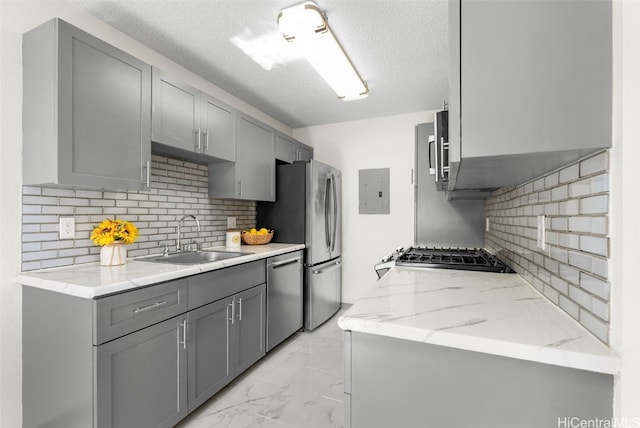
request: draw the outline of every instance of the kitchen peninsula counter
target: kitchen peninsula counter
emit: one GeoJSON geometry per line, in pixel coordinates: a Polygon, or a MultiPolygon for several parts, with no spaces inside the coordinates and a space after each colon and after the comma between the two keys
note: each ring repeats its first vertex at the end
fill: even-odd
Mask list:
{"type": "Polygon", "coordinates": [[[306,247],[302,244],[269,243],[271,244],[250,246],[244,245],[239,249],[230,249],[223,247],[208,248],[214,250],[247,252],[246,255],[223,260],[193,265],[183,265],[145,261],[144,258],[131,259],[125,265],[105,267],[95,263],[91,263],[32,271],[22,272],[16,276],[16,282],[29,286],[79,297],[90,299],[126,291],[130,291],[137,288],[211,271],[300,250],[306,247]]]}
{"type": "Polygon", "coordinates": [[[619,358],[612,350],[593,336],[568,315],[554,305],[516,274],[502,274],[453,270],[395,267],[379,280],[369,294],[353,305],[338,321],[339,326],[345,330],[465,350],[605,374],[616,374],[619,370],[619,358]]]}

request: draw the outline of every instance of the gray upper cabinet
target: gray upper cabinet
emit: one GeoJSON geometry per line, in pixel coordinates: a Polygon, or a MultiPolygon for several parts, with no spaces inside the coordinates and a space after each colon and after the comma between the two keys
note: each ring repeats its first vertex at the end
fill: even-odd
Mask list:
{"type": "Polygon", "coordinates": [[[277,131],[276,134],[276,159],[288,163],[292,163],[295,161],[307,161],[313,159],[313,148],[297,141],[296,140],[277,131]]]}
{"type": "Polygon", "coordinates": [[[24,90],[23,123],[23,184],[30,185],[48,184],[110,189],[137,190],[147,188],[151,154],[150,134],[151,78],[151,66],[63,21],[56,18],[26,33],[23,39],[23,68],[24,90]]]}
{"type": "Polygon", "coordinates": [[[209,197],[214,198],[254,200],[259,201],[275,201],[275,149],[276,145],[275,130],[267,125],[238,111],[237,118],[237,157],[235,163],[223,162],[209,165],[209,197]]]}
{"type": "Polygon", "coordinates": [[[218,100],[176,79],[159,69],[153,67],[152,98],[152,139],[155,151],[202,162],[214,161],[219,159],[235,161],[235,110],[218,100]]]}
{"type": "Polygon", "coordinates": [[[451,69],[450,83],[449,118],[450,158],[451,162],[450,187],[457,189],[488,188],[519,184],[597,151],[610,147],[612,138],[612,6],[610,1],[493,1],[454,0],[450,2],[451,69]]]}

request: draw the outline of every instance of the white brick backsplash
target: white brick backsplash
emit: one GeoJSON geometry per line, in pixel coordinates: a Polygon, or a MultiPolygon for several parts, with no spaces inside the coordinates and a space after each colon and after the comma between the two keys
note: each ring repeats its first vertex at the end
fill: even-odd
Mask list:
{"type": "Polygon", "coordinates": [[[136,257],[160,252],[165,243],[175,245],[177,220],[184,214],[196,214],[203,225],[200,234],[190,224],[185,229],[185,236],[194,239],[203,247],[219,245],[225,241],[226,216],[236,216],[238,228],[247,228],[255,226],[255,202],[227,200],[209,200],[207,192],[207,166],[153,154],[152,159],[152,189],[143,191],[122,192],[81,190],[28,186],[23,186],[22,271],[98,261],[100,248],[94,245],[89,238],[94,227],[106,218],[118,217],[134,222],[140,230],[139,240],[128,246],[129,257],[136,257]],[[76,220],[76,240],[58,240],[59,216],[73,216],[76,220]],[[169,179],[171,188],[158,182],[163,178],[169,179]],[[170,171],[176,177],[166,177],[170,171]]]}
{"type": "Polygon", "coordinates": [[[569,181],[573,181],[579,177],[579,164],[575,164],[571,166],[566,168],[565,168],[560,171],[559,172],[559,182],[561,183],[565,183],[569,181]]]}
{"type": "Polygon", "coordinates": [[[610,296],[610,284],[607,282],[594,277],[586,273],[582,272],[580,274],[580,286],[584,289],[597,296],[607,301],[609,300],[610,296]]]}
{"type": "Polygon", "coordinates": [[[580,237],[580,250],[585,252],[592,253],[604,256],[608,256],[608,239],[605,237],[600,237],[584,235],[580,237]]]}
{"type": "Polygon", "coordinates": [[[608,323],[602,321],[592,315],[588,311],[580,310],[580,323],[588,329],[592,333],[601,340],[606,343],[608,342],[608,333],[609,327],[608,323]]]}
{"type": "Polygon", "coordinates": [[[601,195],[585,198],[580,200],[580,214],[606,214],[608,211],[608,195],[601,195]]]}
{"type": "Polygon", "coordinates": [[[607,281],[609,248],[608,225],[609,193],[608,153],[603,152],[523,185],[499,189],[485,202],[485,214],[492,219],[492,229],[485,233],[486,246],[497,253],[520,274],[523,279],[540,291],[548,299],[578,321],[601,340],[607,344],[609,323],[611,317],[609,304],[611,284],[607,281]],[[538,249],[536,243],[536,216],[546,214],[548,250],[544,251],[538,249]]]}
{"type": "Polygon", "coordinates": [[[591,193],[591,179],[585,179],[580,181],[569,184],[569,193],[572,198],[580,197],[587,195],[591,193]]]}
{"type": "Polygon", "coordinates": [[[608,152],[602,152],[602,153],[580,162],[580,175],[584,176],[608,170],[608,152]]]}
{"type": "Polygon", "coordinates": [[[563,295],[559,295],[559,306],[566,312],[575,319],[579,319],[579,306],[574,302],[563,295]]]}

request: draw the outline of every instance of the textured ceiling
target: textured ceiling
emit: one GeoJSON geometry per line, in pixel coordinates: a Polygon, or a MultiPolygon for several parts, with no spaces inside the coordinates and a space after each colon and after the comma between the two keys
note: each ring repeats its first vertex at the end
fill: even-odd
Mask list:
{"type": "Polygon", "coordinates": [[[315,0],[326,15],[334,32],[370,89],[370,94],[366,99],[346,102],[340,100],[305,60],[289,52],[269,70],[262,68],[231,41],[234,37],[244,40],[263,40],[269,47],[282,46],[276,21],[279,11],[303,0],[67,0],[72,4],[84,10],[232,94],[293,128],[406,113],[439,108],[447,97],[448,83],[448,0],[315,0]]]}

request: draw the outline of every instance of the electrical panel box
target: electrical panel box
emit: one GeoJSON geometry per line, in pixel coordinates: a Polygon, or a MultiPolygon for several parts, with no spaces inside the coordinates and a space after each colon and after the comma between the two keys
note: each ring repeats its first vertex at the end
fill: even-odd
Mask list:
{"type": "Polygon", "coordinates": [[[359,170],[359,214],[390,214],[390,172],[389,168],[383,168],[379,169],[369,169],[359,170]]]}

